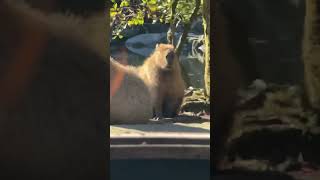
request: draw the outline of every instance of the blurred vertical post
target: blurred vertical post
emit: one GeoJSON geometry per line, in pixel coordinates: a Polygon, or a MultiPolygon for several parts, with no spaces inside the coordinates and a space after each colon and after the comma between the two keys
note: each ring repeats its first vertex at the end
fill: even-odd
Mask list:
{"type": "Polygon", "coordinates": [[[213,27],[212,31],[214,42],[213,46],[214,52],[212,56],[214,60],[212,63],[213,67],[213,79],[214,85],[212,86],[214,90],[213,101],[213,129],[210,130],[213,131],[213,160],[214,168],[219,169],[224,167],[223,159],[227,149],[227,140],[234,124],[233,114],[235,109],[235,104],[237,97],[237,91],[246,84],[246,79],[243,68],[237,59],[230,41],[230,25],[226,17],[222,8],[222,5],[215,0],[213,6],[213,27]]]}
{"type": "Polygon", "coordinates": [[[203,17],[204,35],[205,50],[204,57],[204,63],[205,67],[204,76],[205,89],[205,93],[209,98],[210,96],[210,0],[200,0],[202,1],[203,9],[203,17]]]}
{"type": "Polygon", "coordinates": [[[302,58],[304,65],[304,69],[305,87],[307,95],[308,100],[311,107],[320,110],[320,22],[319,24],[320,16],[319,18],[320,10],[320,1],[316,0],[307,0],[305,6],[306,10],[304,26],[304,36],[302,46],[303,50],[302,51],[302,58]]]}
{"type": "MultiPolygon", "coordinates": [[[[105,11],[106,21],[108,28],[106,28],[106,30],[107,36],[105,37],[109,37],[107,39],[106,46],[106,50],[107,50],[106,54],[107,56],[105,57],[109,57],[110,55],[110,48],[111,38],[109,38],[111,33],[110,32],[111,27],[109,26],[111,26],[110,17],[110,9],[111,3],[112,2],[108,1],[106,3],[105,11]]],[[[107,61],[109,61],[108,59],[107,61]]]]}

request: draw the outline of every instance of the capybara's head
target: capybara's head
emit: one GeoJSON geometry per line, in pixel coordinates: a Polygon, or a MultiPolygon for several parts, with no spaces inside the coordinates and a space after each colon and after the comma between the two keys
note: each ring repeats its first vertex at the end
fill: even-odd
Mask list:
{"type": "Polygon", "coordinates": [[[176,63],[178,59],[174,51],[174,46],[170,44],[157,44],[155,49],[154,54],[156,57],[157,65],[163,69],[167,70],[171,70],[177,63],[176,63]]]}

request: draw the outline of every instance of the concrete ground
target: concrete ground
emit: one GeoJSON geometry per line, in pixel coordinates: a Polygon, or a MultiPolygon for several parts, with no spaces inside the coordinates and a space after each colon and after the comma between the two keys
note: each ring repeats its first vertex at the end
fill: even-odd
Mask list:
{"type": "Polygon", "coordinates": [[[110,136],[134,135],[139,135],[143,136],[161,134],[181,134],[179,135],[188,134],[202,134],[210,136],[210,122],[194,123],[184,123],[178,122],[180,123],[175,123],[153,124],[149,124],[127,125],[114,125],[110,126],[110,136]]]}

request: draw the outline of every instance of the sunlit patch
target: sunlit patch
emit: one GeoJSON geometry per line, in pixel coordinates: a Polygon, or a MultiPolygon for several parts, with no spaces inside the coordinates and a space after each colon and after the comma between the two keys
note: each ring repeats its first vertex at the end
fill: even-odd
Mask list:
{"type": "MultiPolygon", "coordinates": [[[[124,75],[125,77],[125,73],[124,71],[116,70],[116,73],[113,79],[111,79],[110,84],[110,97],[114,96],[116,92],[117,92],[121,85],[123,81],[124,75]]],[[[121,58],[119,58],[118,62],[124,65],[127,65],[128,63],[128,54],[126,49],[125,48],[121,48],[120,51],[121,52],[120,55],[121,58]]]]}

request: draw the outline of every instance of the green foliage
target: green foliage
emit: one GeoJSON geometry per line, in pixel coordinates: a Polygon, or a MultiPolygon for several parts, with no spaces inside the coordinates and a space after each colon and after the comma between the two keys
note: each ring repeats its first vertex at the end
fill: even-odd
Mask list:
{"type": "Polygon", "coordinates": [[[116,0],[112,0],[113,5],[111,9],[110,10],[110,15],[112,23],[112,32],[113,38],[122,38],[121,33],[125,28],[130,27],[136,25],[140,25],[144,24],[146,19],[156,19],[157,17],[157,0],[124,0],[117,3],[116,0]]]}
{"type": "Polygon", "coordinates": [[[174,0],[125,0],[119,1],[115,0],[111,0],[113,5],[110,11],[112,34],[113,38],[122,38],[121,32],[125,29],[129,27],[138,25],[142,25],[147,22],[150,23],[158,23],[156,22],[165,23],[172,23],[172,19],[179,21],[177,22],[187,23],[189,20],[195,6],[195,0],[179,0],[176,8],[176,12],[173,16],[175,17],[171,19],[172,11],[172,4],[174,0]]]}
{"type": "MultiPolygon", "coordinates": [[[[195,0],[179,0],[179,4],[178,2],[176,12],[178,12],[177,15],[178,13],[183,23],[188,23],[190,19],[192,13],[195,7],[195,0]]],[[[201,14],[202,11],[199,11],[198,14],[198,15],[202,15],[201,14]]],[[[201,6],[200,9],[202,9],[201,6]]]]}

